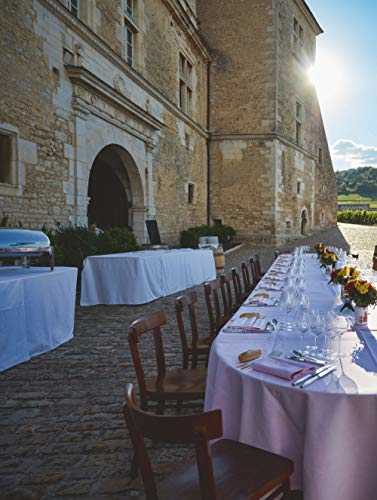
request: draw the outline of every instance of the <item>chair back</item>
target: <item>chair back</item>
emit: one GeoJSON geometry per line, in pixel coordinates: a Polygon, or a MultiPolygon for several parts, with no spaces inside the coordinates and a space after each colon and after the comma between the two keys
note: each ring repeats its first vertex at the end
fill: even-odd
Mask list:
{"type": "Polygon", "coordinates": [[[229,309],[225,289],[223,284],[220,279],[204,283],[204,291],[210,327],[210,333],[213,339],[219,331],[229,318],[229,309]]]}
{"type": "Polygon", "coordinates": [[[222,274],[220,277],[221,294],[222,294],[226,315],[228,319],[231,317],[233,311],[233,307],[236,303],[235,291],[233,294],[232,291],[232,287],[233,283],[231,275],[222,274]]]}
{"type": "Polygon", "coordinates": [[[128,330],[128,339],[133,362],[139,386],[140,394],[143,402],[146,398],[146,386],[144,370],[142,364],[139,348],[139,341],[141,337],[147,334],[153,336],[154,347],[156,359],[157,369],[156,388],[159,390],[163,390],[163,382],[166,372],[165,358],[161,331],[161,327],[165,325],[167,321],[164,312],[156,312],[148,316],[142,317],[134,321],[130,326],[128,330]]]}
{"type": "Polygon", "coordinates": [[[254,260],[257,272],[260,281],[261,277],[262,279],[263,274],[261,266],[260,259],[258,254],[256,254],[254,260]]]}
{"type": "Polygon", "coordinates": [[[250,258],[249,261],[250,265],[250,269],[252,277],[253,282],[253,286],[256,286],[260,280],[260,278],[259,274],[257,270],[256,262],[255,262],[254,258],[250,258]]]}
{"type": "Polygon", "coordinates": [[[241,269],[244,286],[245,292],[251,292],[252,288],[253,288],[249,270],[247,264],[244,262],[242,262],[241,265],[241,269]]]}
{"type": "Polygon", "coordinates": [[[170,443],[191,444],[195,445],[201,495],[202,499],[216,500],[216,491],[211,456],[208,441],[223,436],[221,410],[215,410],[201,414],[189,416],[160,416],[144,411],[137,406],[133,384],[127,384],[126,391],[126,398],[123,408],[124,415],[143,480],[147,500],[158,500],[158,495],[152,467],[144,441],[145,437],[170,443]]]}
{"type": "Polygon", "coordinates": [[[197,296],[196,292],[190,292],[188,294],[178,297],[175,302],[176,317],[182,346],[183,356],[183,368],[188,368],[189,358],[189,352],[184,317],[184,312],[187,311],[189,317],[191,332],[191,344],[193,353],[197,348],[197,346],[199,337],[198,332],[196,310],[197,296]]]}
{"type": "Polygon", "coordinates": [[[235,293],[236,304],[239,308],[242,305],[243,301],[243,291],[240,276],[237,269],[236,268],[232,268],[231,272],[232,274],[232,278],[234,291],[235,293]]]}

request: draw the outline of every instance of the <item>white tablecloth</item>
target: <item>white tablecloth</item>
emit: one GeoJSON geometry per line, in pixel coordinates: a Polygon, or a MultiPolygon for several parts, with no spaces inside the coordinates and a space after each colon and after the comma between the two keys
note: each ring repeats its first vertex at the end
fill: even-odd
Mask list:
{"type": "MultiPolygon", "coordinates": [[[[222,409],[224,424],[224,436],[286,456],[294,460],[295,466],[293,485],[304,489],[305,500],[367,500],[377,498],[377,362],[371,355],[370,347],[362,346],[350,357],[343,358],[344,372],[348,379],[337,379],[339,373],[328,376],[305,389],[293,388],[288,381],[248,369],[242,370],[236,366],[239,353],[254,348],[261,348],[267,352],[272,348],[271,334],[227,333],[222,331],[212,346],[210,357],[205,406],[206,410],[218,408],[222,409]],[[350,380],[354,391],[348,391],[350,380]]],[[[308,256],[306,260],[306,280],[312,306],[324,311],[334,304],[334,295],[327,284],[328,278],[322,275],[315,260],[308,256]]],[[[351,352],[360,341],[355,333],[348,332],[342,336],[342,352],[351,352]]],[[[284,317],[284,312],[277,307],[241,308],[241,312],[254,310],[270,317],[284,317]]],[[[376,312],[372,312],[371,324],[377,325],[376,312]]],[[[375,340],[375,332],[367,332],[375,340]]],[[[258,288],[263,290],[263,281],[258,288]]]]}
{"type": "Polygon", "coordinates": [[[38,268],[0,267],[0,372],[17,364],[28,360],[32,357],[51,350],[73,338],[77,269],[73,268],[57,267],[52,271],[48,268],[38,268]]]}
{"type": "Polygon", "coordinates": [[[81,296],[81,305],[86,306],[100,304],[123,304],[136,305],[150,302],[161,297],[169,295],[216,278],[216,272],[213,254],[211,250],[176,249],[178,250],[161,250],[133,252],[96,256],[92,256],[85,259],[82,275],[81,296]]]}

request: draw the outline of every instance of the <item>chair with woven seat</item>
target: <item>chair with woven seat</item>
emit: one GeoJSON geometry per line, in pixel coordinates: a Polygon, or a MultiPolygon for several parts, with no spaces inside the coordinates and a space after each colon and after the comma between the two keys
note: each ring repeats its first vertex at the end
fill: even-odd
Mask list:
{"type": "Polygon", "coordinates": [[[196,292],[191,292],[186,295],[181,296],[176,299],[175,304],[177,322],[181,340],[183,355],[183,368],[188,368],[191,360],[191,367],[196,368],[200,358],[205,358],[205,362],[207,363],[210,346],[213,339],[210,335],[203,337],[199,336],[196,312],[197,296],[196,292]],[[184,317],[185,312],[188,315],[189,319],[191,334],[191,340],[187,339],[184,317]]]}
{"type": "Polygon", "coordinates": [[[276,498],[283,493],[285,499],[290,498],[290,477],[293,472],[293,463],[290,459],[241,443],[227,439],[221,439],[223,432],[221,410],[214,410],[202,414],[185,416],[160,416],[141,410],[137,405],[133,385],[128,383],[126,390],[126,399],[123,409],[127,426],[129,430],[138,466],[140,470],[147,500],[170,499],[178,498],[182,500],[215,500],[276,498]],[[185,463],[157,486],[144,440],[145,437],[169,443],[190,444],[195,446],[196,459],[185,463]],[[209,441],[214,439],[218,440],[210,446],[209,441]]]}
{"type": "Polygon", "coordinates": [[[210,328],[210,335],[212,339],[218,334],[221,329],[230,318],[231,314],[228,304],[224,283],[218,279],[204,284],[204,292],[210,328]]]}
{"type": "Polygon", "coordinates": [[[147,317],[139,318],[131,324],[128,331],[128,339],[134,366],[138,382],[141,400],[141,405],[143,409],[147,409],[149,401],[158,403],[158,411],[162,413],[166,401],[174,401],[180,403],[186,401],[203,399],[205,391],[206,372],[206,368],[186,369],[179,368],[167,370],[165,360],[161,328],[166,324],[166,315],[162,312],[156,312],[147,317]],[[151,335],[153,339],[157,368],[157,375],[155,376],[146,378],[140,355],[139,344],[140,338],[146,335],[151,335]]]}

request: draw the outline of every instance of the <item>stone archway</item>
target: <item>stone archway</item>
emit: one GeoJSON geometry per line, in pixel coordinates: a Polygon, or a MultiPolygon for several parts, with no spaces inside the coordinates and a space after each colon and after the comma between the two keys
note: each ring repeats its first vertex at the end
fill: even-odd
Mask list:
{"type": "Polygon", "coordinates": [[[88,217],[88,224],[96,224],[99,228],[104,229],[116,226],[128,226],[139,236],[141,221],[135,221],[134,212],[144,206],[144,200],[142,182],[136,165],[132,157],[125,149],[118,145],[113,144],[105,147],[98,153],[93,163],[90,173],[88,187],[88,193],[89,201],[87,213],[88,217]]]}

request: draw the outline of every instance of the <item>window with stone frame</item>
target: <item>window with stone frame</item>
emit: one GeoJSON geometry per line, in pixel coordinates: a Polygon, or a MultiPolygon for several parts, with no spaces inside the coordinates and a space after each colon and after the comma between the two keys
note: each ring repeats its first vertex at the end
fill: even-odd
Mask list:
{"type": "Polygon", "coordinates": [[[294,16],[293,21],[293,51],[300,59],[303,54],[304,44],[304,31],[302,27],[297,20],[294,16]]]}
{"type": "Polygon", "coordinates": [[[191,115],[193,111],[193,88],[192,84],[193,74],[193,66],[183,54],[179,52],[179,107],[186,113],[191,115]]]}
{"type": "Polygon", "coordinates": [[[137,21],[137,0],[123,0],[123,11],[124,33],[124,55],[128,65],[134,68],[137,56],[136,51],[137,43],[137,39],[139,32],[137,21]]]}
{"type": "Polygon", "coordinates": [[[14,184],[14,166],[15,162],[13,157],[14,155],[14,142],[15,138],[11,135],[3,132],[0,129],[0,183],[5,184],[14,184]]]}
{"type": "Polygon", "coordinates": [[[297,101],[296,100],[295,115],[295,141],[297,145],[301,145],[302,143],[302,135],[303,115],[303,107],[301,103],[297,101]]]}
{"type": "Polygon", "coordinates": [[[322,148],[318,148],[318,162],[321,167],[323,164],[323,152],[322,148]]]}
{"type": "Polygon", "coordinates": [[[193,183],[189,182],[187,188],[187,200],[188,204],[193,204],[194,202],[195,189],[195,185],[193,183]]]}
{"type": "Polygon", "coordinates": [[[60,0],[60,1],[72,14],[74,16],[78,18],[81,17],[80,14],[80,0],[60,0]]]}
{"type": "Polygon", "coordinates": [[[92,0],[59,0],[71,13],[75,17],[79,19],[88,25],[94,28],[95,8],[95,2],[92,0]]]}

